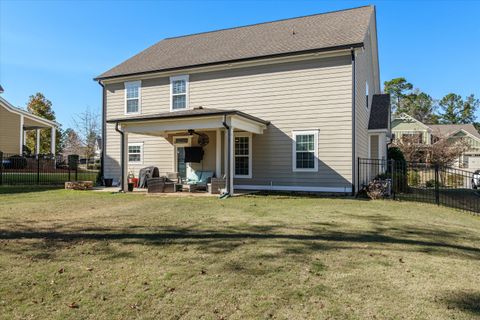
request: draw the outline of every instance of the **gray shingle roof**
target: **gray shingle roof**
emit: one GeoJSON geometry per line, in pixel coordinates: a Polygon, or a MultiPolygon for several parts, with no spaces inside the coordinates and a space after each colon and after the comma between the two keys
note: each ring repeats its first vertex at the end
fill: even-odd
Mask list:
{"type": "Polygon", "coordinates": [[[476,129],[473,124],[441,124],[439,125],[427,124],[432,130],[432,134],[440,136],[447,137],[458,132],[459,131],[463,129],[465,131],[480,139],[480,134],[476,129]]]}
{"type": "Polygon", "coordinates": [[[362,45],[374,10],[373,5],[345,10],[263,23],[240,27],[165,39],[150,47],[97,77],[96,80],[101,79],[126,75],[139,74],[157,71],[178,69],[187,67],[200,66],[265,57],[272,57],[282,55],[313,51],[327,50],[362,45]]]}
{"type": "Polygon", "coordinates": [[[390,94],[374,94],[372,100],[369,123],[368,129],[373,129],[371,130],[380,129],[389,129],[390,113],[390,94]]]}

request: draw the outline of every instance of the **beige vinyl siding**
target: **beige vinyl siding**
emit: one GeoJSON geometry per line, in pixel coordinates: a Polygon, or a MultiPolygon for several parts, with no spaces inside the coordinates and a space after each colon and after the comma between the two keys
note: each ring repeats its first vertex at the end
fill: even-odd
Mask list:
{"type": "Polygon", "coordinates": [[[10,112],[4,108],[5,107],[0,106],[0,151],[7,153],[19,154],[20,150],[20,115],[10,112]]]}
{"type": "Polygon", "coordinates": [[[372,96],[381,92],[379,82],[376,75],[376,69],[374,64],[375,58],[375,47],[371,44],[375,44],[375,39],[372,39],[372,35],[375,36],[375,31],[374,18],[370,22],[369,32],[366,35],[363,49],[357,49],[355,57],[356,61],[355,66],[355,108],[356,112],[355,119],[355,141],[356,145],[355,150],[355,160],[359,157],[364,158],[369,158],[369,146],[368,125],[370,116],[372,96]],[[368,80],[369,98],[367,107],[366,93],[366,84],[368,80]]]}
{"type": "MultiPolygon", "coordinates": [[[[219,71],[190,74],[189,101],[190,107],[200,107],[226,109],[236,109],[272,122],[262,135],[253,135],[252,146],[252,179],[236,178],[234,184],[249,185],[296,186],[350,188],[352,181],[352,114],[351,110],[352,80],[350,55],[343,56],[219,71]],[[319,129],[319,172],[292,172],[292,131],[319,129]]],[[[141,105],[142,115],[170,111],[170,99],[169,77],[142,80],[141,97],[141,105]]],[[[149,157],[148,164],[156,165],[164,172],[173,170],[173,148],[165,138],[129,135],[129,142],[145,142],[144,149],[145,158],[149,157]]],[[[114,130],[114,125],[108,125],[106,138],[107,150],[106,174],[119,175],[119,135],[114,130]]],[[[123,83],[107,84],[107,119],[124,115],[124,92],[123,83]]],[[[215,147],[214,133],[210,138],[213,158],[215,147]]],[[[214,169],[214,164],[209,163],[206,167],[214,169]]],[[[147,166],[146,162],[138,167],[147,166]]]]}

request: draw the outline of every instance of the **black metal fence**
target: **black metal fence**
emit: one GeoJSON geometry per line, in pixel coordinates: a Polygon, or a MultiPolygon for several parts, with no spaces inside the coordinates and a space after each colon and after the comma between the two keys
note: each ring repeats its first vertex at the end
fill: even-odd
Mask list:
{"type": "Polygon", "coordinates": [[[98,172],[96,169],[83,168],[79,164],[78,157],[74,157],[68,161],[49,155],[45,155],[27,156],[15,154],[9,154],[0,152],[0,185],[62,185],[67,181],[78,181],[83,180],[96,181],[98,172]]]}
{"type": "Polygon", "coordinates": [[[478,184],[474,172],[450,167],[446,167],[427,163],[423,163],[377,159],[372,159],[358,158],[358,171],[357,182],[360,188],[366,188],[374,181],[382,181],[384,185],[388,186],[387,194],[390,198],[395,199],[425,202],[436,204],[476,213],[480,213],[480,191],[476,189],[478,184]]]}

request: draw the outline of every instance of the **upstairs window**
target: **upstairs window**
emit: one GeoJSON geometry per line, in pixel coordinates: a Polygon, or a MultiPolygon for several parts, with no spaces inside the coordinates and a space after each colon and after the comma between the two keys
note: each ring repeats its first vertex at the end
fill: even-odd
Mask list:
{"type": "Polygon", "coordinates": [[[178,76],[170,77],[171,94],[170,103],[171,107],[171,111],[183,110],[188,108],[188,85],[189,75],[184,75],[182,76],[178,76]]]}
{"type": "Polygon", "coordinates": [[[293,131],[293,152],[292,157],[293,167],[293,171],[306,172],[314,172],[318,171],[318,130],[311,130],[307,131],[293,131]]]}
{"type": "Polygon", "coordinates": [[[130,82],[125,82],[125,114],[136,114],[140,113],[140,102],[141,82],[139,81],[134,81],[130,82]]]}

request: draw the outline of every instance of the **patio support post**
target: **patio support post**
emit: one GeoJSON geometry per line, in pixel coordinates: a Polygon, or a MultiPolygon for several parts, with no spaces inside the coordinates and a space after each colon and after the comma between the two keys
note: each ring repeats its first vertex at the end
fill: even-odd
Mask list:
{"type": "Polygon", "coordinates": [[[40,153],[40,129],[36,129],[36,141],[35,154],[37,158],[40,153]]]}
{"type": "Polygon", "coordinates": [[[20,115],[20,131],[19,148],[19,154],[21,155],[23,154],[24,136],[24,116],[22,115],[20,115]]]}
{"type": "Polygon", "coordinates": [[[234,176],[234,129],[232,125],[230,125],[229,130],[229,141],[228,145],[229,159],[229,169],[228,173],[229,177],[229,191],[231,196],[235,195],[234,194],[234,184],[233,180],[234,176]]]}
{"type": "Polygon", "coordinates": [[[217,128],[216,131],[216,173],[215,171],[216,175],[217,178],[221,178],[221,133],[220,129],[217,128]]]}
{"type": "Polygon", "coordinates": [[[53,156],[55,156],[56,146],[56,129],[55,127],[51,127],[51,149],[50,151],[53,156]]]}

